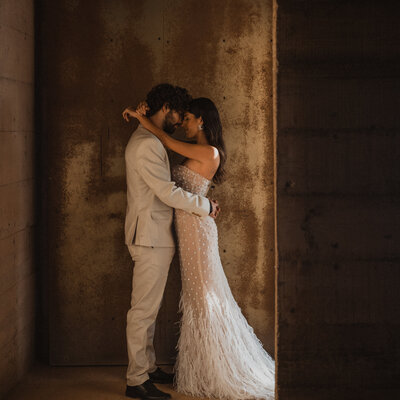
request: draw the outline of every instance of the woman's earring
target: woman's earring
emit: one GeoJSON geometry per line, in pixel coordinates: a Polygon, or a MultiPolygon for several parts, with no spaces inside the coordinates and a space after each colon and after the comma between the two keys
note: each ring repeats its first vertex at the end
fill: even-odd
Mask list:
{"type": "Polygon", "coordinates": [[[203,130],[203,124],[202,124],[198,126],[199,130],[203,130]]]}

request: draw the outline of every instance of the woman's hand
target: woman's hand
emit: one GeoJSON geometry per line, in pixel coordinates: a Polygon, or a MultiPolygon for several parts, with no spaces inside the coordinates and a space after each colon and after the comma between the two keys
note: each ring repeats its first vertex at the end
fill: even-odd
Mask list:
{"type": "Polygon", "coordinates": [[[141,114],[139,115],[145,116],[148,110],[150,109],[146,101],[141,101],[143,102],[140,102],[136,109],[136,113],[141,114]]]}
{"type": "Polygon", "coordinates": [[[123,111],[122,115],[124,119],[128,122],[129,122],[129,117],[135,117],[136,119],[136,114],[137,114],[133,107],[128,107],[123,111]]]}
{"type": "Polygon", "coordinates": [[[147,111],[149,108],[146,102],[142,101],[143,102],[140,102],[136,109],[136,110],[132,107],[130,106],[125,109],[122,114],[123,118],[128,122],[129,122],[129,117],[133,117],[139,119],[139,120],[146,115],[147,111]]]}
{"type": "Polygon", "coordinates": [[[122,115],[125,120],[129,122],[129,117],[133,117],[139,120],[143,127],[149,131],[157,137],[167,146],[165,142],[169,135],[161,129],[154,125],[154,124],[150,119],[145,116],[149,108],[146,102],[142,100],[134,111],[133,107],[128,107],[123,111],[122,115]]]}

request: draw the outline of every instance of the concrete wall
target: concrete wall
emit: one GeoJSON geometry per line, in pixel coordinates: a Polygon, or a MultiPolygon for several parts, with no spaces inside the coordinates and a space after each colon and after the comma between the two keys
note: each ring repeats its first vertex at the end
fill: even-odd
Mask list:
{"type": "Polygon", "coordinates": [[[0,398],[30,369],[34,352],[35,297],[34,238],[36,233],[35,198],[36,173],[34,168],[35,154],[35,139],[33,107],[34,103],[34,19],[33,0],[20,1],[2,0],[0,4],[0,179],[0,398]]]}
{"type": "MultiPolygon", "coordinates": [[[[233,1],[220,3],[213,1],[96,1],[58,1],[42,0],[40,10],[41,117],[43,136],[43,155],[47,220],[45,233],[46,249],[43,255],[49,274],[50,344],[51,362],[55,364],[118,363],[126,361],[125,322],[130,299],[132,263],[124,242],[123,232],[126,204],[124,149],[135,125],[124,123],[121,114],[125,106],[138,104],[153,85],[165,81],[187,87],[194,96],[211,97],[220,109],[229,156],[227,180],[212,193],[221,202],[223,213],[218,221],[222,261],[234,294],[244,313],[269,352],[274,354],[274,251],[272,85],[272,1],[233,1]]],[[[176,340],[177,302],[180,288],[178,262],[174,260],[156,334],[159,361],[172,362],[176,340]]]]}
{"type": "Polygon", "coordinates": [[[398,23],[400,15],[397,2],[355,1],[338,2],[278,0],[277,25],[277,54],[279,65],[277,84],[277,215],[279,262],[278,289],[278,393],[280,399],[399,399],[400,387],[400,356],[399,352],[400,302],[399,293],[400,280],[399,257],[400,222],[399,207],[400,179],[399,92],[400,88],[398,23]]]}

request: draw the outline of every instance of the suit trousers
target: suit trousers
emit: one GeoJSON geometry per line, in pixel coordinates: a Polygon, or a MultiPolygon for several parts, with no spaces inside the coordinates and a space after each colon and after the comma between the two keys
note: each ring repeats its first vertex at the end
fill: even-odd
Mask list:
{"type": "Polygon", "coordinates": [[[133,245],[127,245],[128,249],[134,262],[132,282],[131,307],[127,314],[127,325],[126,329],[128,357],[129,361],[127,372],[127,385],[132,386],[139,385],[146,381],[149,377],[148,373],[156,370],[156,358],[153,343],[156,319],[162,301],[170,265],[175,252],[175,247],[152,247],[133,245]]]}

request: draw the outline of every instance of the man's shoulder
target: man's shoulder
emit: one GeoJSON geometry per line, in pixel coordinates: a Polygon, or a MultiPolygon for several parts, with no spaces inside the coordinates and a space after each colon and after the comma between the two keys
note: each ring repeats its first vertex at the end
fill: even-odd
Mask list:
{"type": "Polygon", "coordinates": [[[163,145],[159,139],[154,135],[142,126],[140,124],[137,129],[133,132],[128,144],[129,150],[136,153],[138,155],[142,155],[149,150],[155,151],[159,153],[165,153],[166,151],[163,145]]]}
{"type": "Polygon", "coordinates": [[[133,133],[131,137],[132,141],[137,142],[143,142],[151,144],[152,143],[162,144],[160,140],[154,135],[149,131],[146,129],[141,125],[138,126],[138,127],[133,133]]]}

